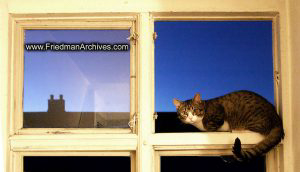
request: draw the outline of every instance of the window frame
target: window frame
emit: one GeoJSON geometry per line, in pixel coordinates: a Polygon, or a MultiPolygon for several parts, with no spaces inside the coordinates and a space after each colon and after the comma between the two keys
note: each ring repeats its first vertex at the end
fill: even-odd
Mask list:
{"type": "Polygon", "coordinates": [[[9,171],[18,172],[23,172],[23,157],[26,156],[124,156],[130,156],[131,160],[131,172],[136,172],[136,157],[137,139],[135,123],[136,123],[137,101],[137,69],[138,51],[137,47],[138,43],[138,28],[137,24],[138,16],[136,13],[88,13],[84,14],[9,14],[9,53],[10,59],[8,80],[9,78],[8,117],[8,121],[9,125],[8,130],[9,133],[8,140],[7,162],[9,171]],[[23,105],[22,101],[23,97],[24,51],[24,29],[130,29],[130,76],[128,77],[130,80],[130,119],[128,122],[132,126],[128,129],[103,128],[105,129],[95,128],[23,128],[23,105]]]}
{"type": "MultiPolygon", "coordinates": [[[[197,153],[206,155],[228,154],[231,149],[234,140],[237,136],[243,140],[243,144],[247,147],[251,147],[263,138],[258,134],[253,132],[239,132],[235,133],[225,132],[204,132],[195,134],[193,133],[155,133],[155,121],[156,117],[155,110],[155,94],[151,94],[152,105],[151,114],[153,114],[153,119],[151,123],[151,132],[152,130],[151,138],[153,147],[155,151],[155,157],[154,161],[155,165],[155,172],[160,172],[160,158],[161,154],[174,156],[179,155],[187,156],[196,155],[197,153]],[[173,141],[169,139],[173,137],[173,141]]],[[[279,114],[282,114],[282,102],[281,98],[282,93],[281,88],[280,75],[281,71],[279,53],[280,48],[279,41],[279,13],[275,12],[227,12],[154,12],[150,14],[151,24],[151,28],[153,35],[153,42],[151,46],[152,50],[151,61],[151,68],[153,72],[155,69],[154,45],[156,34],[154,30],[154,22],[157,21],[264,21],[262,20],[272,21],[272,36],[274,84],[274,100],[276,109],[279,114]]],[[[275,172],[284,171],[283,166],[283,143],[282,142],[266,155],[266,168],[267,172],[275,172]]],[[[152,74],[151,92],[155,93],[155,71],[152,74]]]]}
{"type": "MultiPolygon", "coordinates": [[[[282,94],[281,90],[280,75],[281,71],[280,67],[279,48],[279,44],[278,40],[279,36],[279,13],[275,12],[266,12],[254,13],[250,12],[238,13],[233,12],[227,13],[221,13],[214,12],[216,13],[186,12],[152,12],[151,15],[151,24],[152,22],[151,28],[156,38],[157,35],[154,30],[154,22],[157,21],[272,21],[272,31],[273,67],[274,91],[274,105],[277,111],[281,115],[282,104],[280,95],[282,94]]],[[[153,72],[155,69],[154,44],[152,45],[153,57],[153,62],[152,66],[153,72]]],[[[152,92],[155,92],[155,80],[153,84],[152,92]]],[[[152,77],[155,78],[154,74],[152,74],[152,77]]],[[[155,97],[153,97],[153,101],[155,101],[155,97]]],[[[152,128],[153,132],[155,127],[152,128]]],[[[155,113],[155,108],[153,113],[155,113]]],[[[155,122],[153,125],[155,126],[155,122]]],[[[155,37],[154,41],[155,43],[155,37]]]]}
{"type": "Polygon", "coordinates": [[[125,14],[114,14],[110,15],[106,14],[90,15],[86,14],[82,16],[75,14],[65,15],[67,14],[52,14],[46,15],[30,14],[26,15],[18,14],[10,14],[10,24],[12,36],[11,41],[11,51],[12,63],[10,67],[12,68],[11,83],[12,87],[11,91],[11,95],[13,102],[11,109],[10,121],[10,134],[50,134],[61,133],[68,134],[66,133],[75,134],[98,133],[122,133],[126,134],[135,133],[134,117],[136,113],[136,94],[137,90],[136,75],[136,55],[137,57],[136,40],[133,36],[136,35],[136,23],[137,15],[133,13],[127,13],[125,14]],[[118,30],[130,30],[130,76],[127,77],[130,79],[130,119],[127,124],[131,124],[130,128],[23,128],[23,98],[24,66],[24,40],[25,30],[33,30],[31,29],[46,30],[52,29],[55,30],[69,30],[67,29],[76,30],[103,30],[107,29],[118,30]]]}
{"type": "MultiPolygon", "coordinates": [[[[187,156],[218,152],[226,155],[231,149],[234,140],[238,135],[247,147],[251,147],[261,139],[260,134],[250,132],[242,133],[219,133],[215,132],[199,133],[155,133],[155,104],[154,39],[154,21],[161,20],[272,20],[273,26],[273,59],[274,71],[278,72],[274,83],[275,105],[278,111],[282,115],[282,91],[280,79],[281,71],[279,53],[279,13],[274,12],[156,12],[124,13],[109,13],[75,14],[10,14],[9,23],[9,54],[10,58],[8,79],[9,79],[8,105],[9,131],[8,143],[9,171],[22,172],[22,156],[36,156],[43,155],[47,156],[68,155],[99,156],[103,155],[108,156],[131,155],[131,171],[156,172],[160,168],[158,158],[162,155],[183,155],[187,156]],[[131,66],[130,85],[131,89],[130,96],[131,102],[130,106],[132,118],[133,129],[132,131],[121,132],[116,130],[82,129],[20,129],[24,122],[17,117],[24,114],[21,107],[23,83],[22,67],[23,61],[18,61],[23,55],[23,47],[24,41],[20,40],[23,36],[21,31],[23,26],[34,27],[34,23],[49,29],[51,23],[65,30],[73,22],[74,26],[90,29],[89,24],[93,24],[94,28],[100,27],[99,22],[109,23],[116,22],[121,26],[127,22],[132,22],[131,39],[132,37],[130,52],[134,57],[130,59],[131,66]]],[[[266,161],[267,171],[278,172],[284,171],[283,160],[283,142],[267,154],[266,161]]]]}

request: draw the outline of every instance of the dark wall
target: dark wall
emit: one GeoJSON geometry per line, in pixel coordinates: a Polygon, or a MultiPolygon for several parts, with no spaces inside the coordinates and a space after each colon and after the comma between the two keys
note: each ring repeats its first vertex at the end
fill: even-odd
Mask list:
{"type": "Polygon", "coordinates": [[[229,163],[225,163],[221,157],[201,157],[195,156],[173,157],[169,157],[165,156],[167,157],[161,157],[161,172],[265,172],[265,158],[261,157],[252,161],[248,163],[241,163],[235,162],[229,163]]]}
{"type": "Polygon", "coordinates": [[[130,172],[130,157],[24,157],[24,172],[120,172],[118,171],[126,172],[130,172]]]}

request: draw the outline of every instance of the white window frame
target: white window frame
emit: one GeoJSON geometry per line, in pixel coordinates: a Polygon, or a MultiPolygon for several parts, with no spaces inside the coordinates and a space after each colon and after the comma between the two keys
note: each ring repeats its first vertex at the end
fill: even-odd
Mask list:
{"type": "MultiPolygon", "coordinates": [[[[120,128],[115,129],[111,128],[105,128],[103,129],[95,128],[90,129],[74,128],[23,128],[23,87],[24,65],[24,38],[25,30],[30,29],[40,29],[38,30],[47,29],[74,29],[78,30],[83,29],[100,29],[98,30],[111,29],[117,30],[124,29],[129,29],[132,36],[136,35],[136,14],[126,14],[122,15],[118,14],[114,15],[102,14],[94,15],[85,15],[84,17],[77,15],[61,15],[52,14],[48,15],[10,15],[10,23],[12,30],[12,41],[11,56],[13,60],[11,66],[12,72],[11,79],[13,88],[12,89],[11,96],[14,102],[11,107],[11,114],[10,119],[11,123],[10,132],[12,134],[41,134],[64,133],[132,133],[135,129],[130,130],[129,128],[122,129],[120,128]]],[[[130,121],[136,112],[136,40],[132,37],[130,43],[130,76],[127,77],[130,78],[130,121]]]]}
{"type": "MultiPolygon", "coordinates": [[[[279,64],[279,14],[275,12],[263,12],[259,13],[247,12],[238,13],[234,12],[178,12],[174,13],[166,12],[142,12],[138,13],[105,13],[83,14],[10,14],[9,47],[10,51],[9,94],[9,139],[9,171],[22,172],[23,168],[23,156],[30,156],[131,156],[131,171],[148,172],[158,172],[160,168],[160,156],[192,156],[230,154],[234,139],[238,136],[247,147],[251,147],[263,138],[258,134],[249,132],[243,133],[216,132],[198,133],[155,133],[154,129],[155,122],[154,115],[155,111],[154,40],[154,21],[161,20],[271,20],[273,24],[273,54],[274,70],[279,74],[275,77],[280,77],[281,70],[279,64]],[[132,40],[130,51],[136,56],[131,57],[131,101],[130,108],[133,124],[137,121],[136,129],[134,125],[133,131],[120,131],[92,129],[22,129],[23,122],[22,101],[23,77],[23,46],[24,28],[67,29],[82,28],[89,29],[105,28],[110,29],[112,27],[131,28],[132,40]]],[[[268,153],[266,163],[268,172],[283,172],[283,144],[279,144],[275,149],[268,153]]],[[[281,83],[275,78],[274,86],[275,102],[278,112],[282,113],[282,98],[281,83]]]]}
{"type": "Polygon", "coordinates": [[[9,19],[9,39],[10,60],[9,65],[10,69],[9,76],[9,111],[8,115],[9,123],[8,131],[9,131],[8,145],[9,149],[8,154],[8,171],[19,172],[23,172],[23,157],[26,156],[130,156],[131,160],[131,172],[135,172],[135,158],[137,143],[137,138],[135,126],[137,103],[137,68],[137,40],[138,36],[137,27],[138,14],[134,13],[100,13],[90,14],[86,14],[10,14],[9,19]],[[130,119],[131,129],[98,128],[23,128],[23,100],[24,52],[24,31],[28,29],[95,29],[99,30],[104,29],[126,29],[130,30],[130,75],[128,79],[130,78],[130,119]]]}
{"type": "MultiPolygon", "coordinates": [[[[152,133],[150,136],[151,144],[155,152],[154,154],[155,172],[160,172],[160,155],[176,156],[211,155],[226,155],[231,154],[232,145],[236,137],[240,138],[246,147],[250,147],[262,140],[262,136],[253,132],[234,133],[226,132],[212,132],[190,133],[154,133],[155,125],[155,120],[150,120],[152,121],[150,125],[152,133]]],[[[154,25],[154,21],[260,21],[265,20],[272,21],[273,54],[274,86],[274,90],[275,106],[280,115],[282,111],[281,93],[280,72],[281,74],[279,63],[280,65],[278,36],[279,30],[279,14],[275,12],[245,13],[222,13],[215,12],[211,13],[187,12],[154,12],[149,16],[151,23],[149,29],[153,33],[153,37],[155,40],[154,25]]],[[[266,164],[267,172],[279,172],[283,171],[283,144],[281,143],[266,155],[266,164]]],[[[153,119],[155,119],[155,99],[154,95],[155,89],[155,77],[153,72],[151,76],[151,102],[152,108],[150,114],[154,114],[153,119]]],[[[154,42],[152,39],[151,49],[152,49],[150,70],[154,71],[155,64],[154,51],[154,42]]]]}

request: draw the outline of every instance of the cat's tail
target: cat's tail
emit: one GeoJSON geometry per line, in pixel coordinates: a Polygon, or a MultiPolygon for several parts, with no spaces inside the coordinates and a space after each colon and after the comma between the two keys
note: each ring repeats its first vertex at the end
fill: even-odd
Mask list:
{"type": "Polygon", "coordinates": [[[257,144],[252,148],[245,150],[241,148],[241,142],[239,138],[236,138],[235,141],[233,148],[233,151],[232,151],[236,160],[241,161],[241,162],[248,161],[256,157],[263,155],[269,151],[278,144],[280,143],[281,139],[285,138],[284,137],[284,132],[282,127],[275,127],[277,128],[273,128],[268,135],[266,135],[265,139],[260,142],[257,144]]]}

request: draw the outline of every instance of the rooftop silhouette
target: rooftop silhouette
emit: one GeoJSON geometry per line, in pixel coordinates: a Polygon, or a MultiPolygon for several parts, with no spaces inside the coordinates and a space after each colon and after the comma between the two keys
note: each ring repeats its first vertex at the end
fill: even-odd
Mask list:
{"type": "Polygon", "coordinates": [[[63,99],[63,95],[61,95],[60,94],[59,99],[54,99],[54,95],[50,95],[50,99],[48,101],[48,112],[65,112],[65,100],[63,99]]]}
{"type": "Polygon", "coordinates": [[[45,112],[24,112],[24,116],[23,127],[26,128],[129,128],[128,124],[130,116],[128,112],[67,112],[65,108],[65,102],[63,95],[59,95],[59,99],[54,99],[54,95],[50,95],[50,99],[48,99],[48,110],[45,112]]]}

